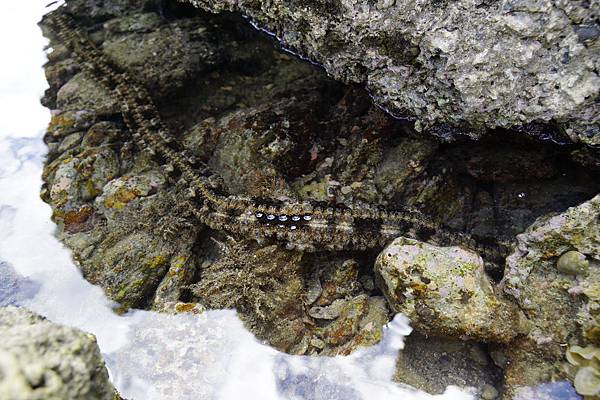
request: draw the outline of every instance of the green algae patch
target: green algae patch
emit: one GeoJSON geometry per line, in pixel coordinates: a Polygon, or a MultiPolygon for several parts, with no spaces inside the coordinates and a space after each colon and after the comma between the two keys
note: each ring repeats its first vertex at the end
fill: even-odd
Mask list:
{"type": "Polygon", "coordinates": [[[162,254],[156,256],[146,263],[146,268],[153,269],[155,269],[166,266],[168,261],[168,257],[162,254]]]}

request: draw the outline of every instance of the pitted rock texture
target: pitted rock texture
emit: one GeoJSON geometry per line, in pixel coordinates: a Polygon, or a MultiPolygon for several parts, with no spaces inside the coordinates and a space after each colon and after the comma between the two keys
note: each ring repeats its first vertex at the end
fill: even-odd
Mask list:
{"type": "Polygon", "coordinates": [[[600,92],[599,66],[600,62],[600,28],[597,23],[600,7],[598,1],[540,0],[508,0],[493,2],[478,0],[445,1],[371,0],[299,1],[203,0],[181,0],[214,12],[226,10],[240,11],[251,18],[258,27],[274,33],[285,46],[321,65],[336,79],[366,84],[378,103],[400,117],[415,119],[417,129],[432,128],[430,132],[449,138],[460,132],[479,137],[486,129],[501,127],[524,127],[524,131],[532,132],[530,124],[556,125],[572,141],[598,145],[600,141],[598,96],[600,92]]]}
{"type": "Polygon", "coordinates": [[[522,323],[524,317],[516,307],[496,293],[491,281],[485,272],[483,260],[477,255],[458,247],[440,247],[410,239],[400,237],[387,246],[379,255],[374,267],[378,282],[393,310],[407,315],[415,329],[428,335],[440,335],[458,338],[469,338],[489,342],[508,342],[526,328],[522,323]]]}
{"type": "Polygon", "coordinates": [[[108,379],[108,372],[101,357],[99,349],[93,336],[72,328],[55,324],[25,309],[11,306],[0,309],[0,390],[0,398],[26,400],[63,399],[111,400],[120,398],[108,379]]]}
{"type": "Polygon", "coordinates": [[[562,373],[556,370],[557,362],[565,359],[565,344],[572,346],[600,344],[600,195],[562,213],[540,218],[522,234],[518,235],[518,248],[507,260],[507,268],[502,285],[504,291],[512,296],[534,326],[519,345],[511,346],[506,377],[508,383],[513,386],[528,386],[562,373]]]}
{"type": "MultiPolygon", "coordinates": [[[[502,237],[509,240],[542,215],[580,203],[600,192],[600,181],[591,148],[550,145],[518,134],[486,138],[478,142],[460,140],[447,144],[415,133],[409,125],[396,120],[376,107],[362,87],[343,85],[326,76],[322,70],[282,52],[273,40],[252,28],[237,14],[210,15],[183,3],[164,1],[161,8],[129,4],[127,0],[70,0],[68,4],[74,17],[116,64],[151,88],[151,94],[174,138],[206,165],[217,186],[227,193],[249,195],[268,199],[317,200],[339,205],[368,204],[391,208],[406,206],[417,208],[437,221],[481,238],[502,237]],[[140,42],[140,55],[132,44],[140,42]],[[170,39],[180,43],[169,47],[170,39]]],[[[378,342],[382,326],[391,318],[390,305],[374,282],[373,264],[376,252],[305,253],[289,252],[272,242],[257,243],[250,237],[229,237],[223,232],[203,227],[184,206],[185,187],[172,181],[178,174],[141,150],[124,124],[115,102],[93,83],[50,32],[52,49],[46,71],[50,87],[42,101],[54,112],[45,140],[50,150],[44,171],[43,199],[51,205],[59,239],[70,248],[86,279],[100,286],[125,309],[133,307],[166,312],[201,312],[206,308],[236,308],[247,326],[261,339],[288,353],[315,355],[348,354],[356,348],[378,342]]],[[[501,390],[501,373],[476,354],[480,367],[470,368],[471,350],[480,345],[455,347],[455,339],[441,338],[418,344],[432,347],[432,359],[424,359],[411,378],[432,393],[449,384],[472,385],[491,394],[490,384],[501,390]],[[443,379],[435,372],[450,366],[457,371],[443,379]],[[475,380],[466,379],[475,368],[475,380]]],[[[512,336],[511,325],[496,317],[485,329],[512,336]]],[[[485,265],[495,280],[502,278],[503,265],[485,265]]],[[[406,233],[428,241],[427,232],[410,232],[406,233]]],[[[479,312],[480,322],[491,321],[485,309],[479,312]]],[[[482,285],[475,294],[490,299],[482,285]]]]}

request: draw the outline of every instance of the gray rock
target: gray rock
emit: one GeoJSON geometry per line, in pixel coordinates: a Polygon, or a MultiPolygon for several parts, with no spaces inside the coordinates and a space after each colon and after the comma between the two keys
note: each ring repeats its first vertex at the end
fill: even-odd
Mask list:
{"type": "Polygon", "coordinates": [[[493,365],[489,356],[485,351],[485,347],[479,343],[457,339],[434,337],[426,337],[414,331],[407,337],[404,349],[400,351],[397,359],[394,380],[434,394],[442,394],[448,385],[475,388],[483,398],[494,390],[497,394],[496,387],[501,375],[501,370],[493,365]]]}
{"type": "Polygon", "coordinates": [[[525,311],[533,329],[518,343],[513,343],[506,353],[508,357],[506,381],[509,388],[531,386],[545,381],[551,376],[564,379],[564,372],[559,367],[564,360],[566,344],[571,346],[597,342],[600,336],[600,319],[598,313],[600,305],[600,232],[600,195],[562,213],[540,218],[522,234],[518,235],[518,248],[507,260],[507,268],[502,284],[504,291],[515,299],[521,309],[525,311]],[[557,267],[557,260],[560,265],[571,264],[574,259],[578,264],[588,260],[587,274],[567,274],[560,272],[567,267],[557,267]]]}
{"type": "Polygon", "coordinates": [[[133,72],[152,90],[158,89],[164,92],[174,91],[181,88],[182,83],[196,74],[200,74],[209,66],[214,65],[221,55],[217,44],[212,43],[205,27],[192,26],[196,29],[191,31],[192,19],[157,27],[159,18],[156,14],[142,14],[131,17],[118,18],[110,21],[109,28],[114,29],[103,44],[103,49],[115,64],[122,68],[128,69],[133,72]]]}
{"type": "Polygon", "coordinates": [[[10,306],[5,308],[0,308],[0,388],[0,398],[18,400],[73,399],[89,399],[114,400],[116,392],[109,380],[107,371],[93,336],[72,328],[55,324],[25,309],[10,306]]]}
{"type": "Polygon", "coordinates": [[[529,123],[556,122],[571,140],[600,145],[600,135],[597,125],[600,114],[596,100],[600,91],[600,78],[597,71],[600,60],[598,26],[594,19],[600,7],[599,2],[558,0],[452,1],[446,2],[391,0],[283,1],[259,2],[247,0],[180,0],[214,12],[226,10],[240,11],[250,17],[258,27],[274,33],[285,46],[323,66],[335,79],[366,84],[379,104],[400,116],[414,118],[418,129],[430,128],[446,137],[459,133],[480,134],[487,128],[522,126],[529,123]]]}

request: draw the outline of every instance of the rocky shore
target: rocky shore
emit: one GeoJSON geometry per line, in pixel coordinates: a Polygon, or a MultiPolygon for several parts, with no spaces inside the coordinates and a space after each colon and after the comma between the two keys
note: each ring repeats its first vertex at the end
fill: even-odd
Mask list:
{"type": "MultiPolygon", "coordinates": [[[[378,343],[383,327],[397,311],[408,315],[415,329],[397,362],[396,380],[438,394],[449,384],[474,387],[483,399],[514,398],[526,388],[544,382],[570,380],[582,395],[600,389],[580,383],[600,374],[597,366],[600,258],[600,159],[592,147],[572,144],[559,146],[525,134],[518,126],[532,122],[557,123],[571,140],[595,144],[599,136],[589,133],[597,106],[584,95],[578,104],[564,92],[555,109],[538,105],[540,112],[515,108],[514,104],[535,104],[545,87],[534,84],[519,98],[486,92],[478,112],[468,112],[470,98],[462,96],[441,62],[419,76],[435,91],[419,100],[410,94],[418,84],[407,78],[402,85],[385,84],[401,65],[426,56],[422,49],[410,59],[408,40],[384,68],[366,68],[356,62],[381,53],[385,43],[360,40],[352,62],[347,57],[353,48],[328,36],[321,37],[334,52],[314,52],[313,27],[292,36],[293,24],[281,32],[287,45],[304,51],[334,77],[352,83],[368,81],[378,103],[405,110],[422,121],[415,125],[397,120],[377,106],[363,86],[336,82],[324,70],[283,51],[277,41],[252,27],[240,14],[224,12],[215,16],[179,2],[67,1],[74,17],[116,66],[130,73],[148,88],[176,139],[216,175],[215,184],[228,193],[275,199],[313,200],[337,204],[370,204],[382,207],[413,207],[442,225],[486,239],[499,238],[516,243],[508,260],[487,260],[467,248],[432,242],[414,228],[385,247],[376,250],[305,253],[207,228],[199,223],[181,201],[181,192],[159,160],[137,149],[120,113],[120,104],[87,76],[43,20],[41,25],[53,48],[45,69],[50,87],[42,101],[54,113],[45,138],[49,148],[41,197],[51,205],[59,239],[68,246],[87,280],[102,287],[108,296],[120,304],[119,312],[133,307],[171,313],[198,313],[207,308],[236,308],[248,328],[261,339],[288,353],[318,356],[348,354],[359,347],[378,343]],[[462,126],[470,136],[495,127],[513,127],[475,141],[457,135],[451,144],[434,138],[444,124],[462,126]],[[496,95],[495,107],[484,104],[496,95]],[[420,106],[401,103],[413,98],[420,106]]],[[[551,28],[568,32],[566,39],[579,43],[569,65],[560,69],[581,78],[585,94],[597,90],[591,67],[595,37],[582,43],[569,22],[551,28]]],[[[245,11],[260,24],[264,15],[243,3],[210,2],[210,10],[233,9],[245,11]]],[[[560,50],[552,48],[544,58],[516,71],[524,76],[551,63],[560,50]]],[[[507,47],[515,38],[514,30],[507,30],[504,43],[507,47]]],[[[341,24],[337,25],[362,35],[367,31],[341,24]]],[[[347,22],[346,5],[335,17],[347,22]]],[[[401,6],[398,2],[385,9],[388,16],[401,6]]],[[[430,37],[429,43],[445,46],[449,43],[430,37]]],[[[318,18],[326,18],[331,11],[324,8],[318,18]]],[[[587,15],[577,17],[585,26],[587,15]]],[[[508,80],[497,80],[500,89],[508,80]]],[[[287,8],[273,8],[284,15],[287,8]]]]}

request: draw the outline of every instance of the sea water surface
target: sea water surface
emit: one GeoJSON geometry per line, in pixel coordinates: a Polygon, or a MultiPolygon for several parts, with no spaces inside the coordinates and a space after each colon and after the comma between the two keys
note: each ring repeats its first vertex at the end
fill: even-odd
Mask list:
{"type": "Polygon", "coordinates": [[[127,399],[345,399],[472,399],[473,395],[450,386],[443,395],[434,396],[391,382],[397,352],[403,347],[403,338],[410,333],[409,320],[398,314],[386,328],[384,338],[378,346],[362,349],[347,357],[315,358],[283,354],[259,342],[243,325],[234,310],[216,310],[197,315],[169,315],[137,310],[119,316],[113,312],[114,303],[107,299],[101,289],[86,282],[72,260],[70,252],[53,237],[55,226],[50,220],[51,210],[39,197],[42,167],[46,151],[42,136],[51,114],[38,103],[46,84],[42,68],[45,42],[36,23],[47,10],[44,6],[47,1],[34,0],[25,2],[7,2],[0,17],[0,34],[4,60],[0,65],[0,213],[0,306],[15,304],[29,308],[55,322],[76,327],[95,335],[115,386],[127,399]]]}

